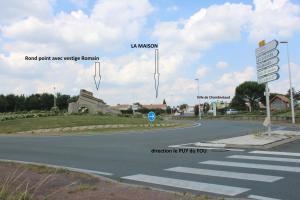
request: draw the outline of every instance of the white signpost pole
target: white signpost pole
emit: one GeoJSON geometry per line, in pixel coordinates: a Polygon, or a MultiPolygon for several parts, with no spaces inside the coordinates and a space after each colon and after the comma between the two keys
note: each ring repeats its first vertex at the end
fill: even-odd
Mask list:
{"type": "Polygon", "coordinates": [[[271,122],[270,101],[270,94],[268,86],[268,82],[273,81],[279,79],[279,74],[277,73],[279,70],[279,66],[277,66],[279,60],[278,56],[279,52],[277,48],[278,44],[278,40],[273,40],[270,42],[266,44],[264,40],[262,40],[259,44],[259,48],[256,49],[256,57],[257,67],[258,83],[260,84],[265,83],[265,87],[266,105],[267,116],[263,124],[265,126],[267,126],[267,130],[268,136],[271,136],[271,122]]]}
{"type": "Polygon", "coordinates": [[[267,122],[268,132],[268,136],[271,136],[271,120],[270,105],[270,101],[269,97],[270,93],[269,92],[268,83],[266,83],[265,91],[267,92],[265,92],[266,100],[267,116],[267,122]]]}

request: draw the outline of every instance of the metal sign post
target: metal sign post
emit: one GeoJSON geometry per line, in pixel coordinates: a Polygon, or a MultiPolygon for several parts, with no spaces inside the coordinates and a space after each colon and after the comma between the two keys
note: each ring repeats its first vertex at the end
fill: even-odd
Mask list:
{"type": "Polygon", "coordinates": [[[268,83],[266,83],[265,92],[266,90],[265,94],[266,98],[267,116],[265,125],[268,127],[268,136],[271,136],[271,120],[270,105],[270,101],[269,97],[270,95],[268,85],[268,83]]]}
{"type": "Polygon", "coordinates": [[[256,55],[257,73],[258,83],[260,84],[265,83],[266,108],[267,112],[267,116],[263,124],[264,126],[268,127],[268,136],[271,136],[271,121],[270,102],[270,92],[268,86],[268,82],[276,80],[280,77],[278,73],[279,69],[278,63],[279,61],[279,57],[278,59],[279,52],[277,48],[278,44],[278,40],[272,40],[271,42],[267,43],[266,44],[264,40],[260,42],[259,43],[259,48],[256,49],[256,55]]]}

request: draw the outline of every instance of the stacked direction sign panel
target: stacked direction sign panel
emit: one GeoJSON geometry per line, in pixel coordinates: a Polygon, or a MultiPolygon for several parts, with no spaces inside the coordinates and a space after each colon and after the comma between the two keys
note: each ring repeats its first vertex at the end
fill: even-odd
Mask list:
{"type": "Polygon", "coordinates": [[[256,49],[256,57],[258,84],[265,83],[279,79],[279,74],[277,73],[279,70],[279,66],[277,65],[279,62],[278,54],[279,56],[279,51],[277,48],[278,44],[278,40],[272,40],[272,41],[256,49]]]}

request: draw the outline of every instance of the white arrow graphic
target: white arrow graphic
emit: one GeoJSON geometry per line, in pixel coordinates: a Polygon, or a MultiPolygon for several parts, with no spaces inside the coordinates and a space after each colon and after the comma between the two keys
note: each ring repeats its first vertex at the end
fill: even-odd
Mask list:
{"type": "Polygon", "coordinates": [[[101,77],[100,70],[100,62],[95,62],[95,69],[94,80],[97,91],[98,90],[100,86],[101,77]]]}
{"type": "Polygon", "coordinates": [[[154,78],[155,82],[156,98],[158,97],[159,80],[160,73],[159,72],[159,50],[157,49],[155,49],[155,69],[154,78]]]}

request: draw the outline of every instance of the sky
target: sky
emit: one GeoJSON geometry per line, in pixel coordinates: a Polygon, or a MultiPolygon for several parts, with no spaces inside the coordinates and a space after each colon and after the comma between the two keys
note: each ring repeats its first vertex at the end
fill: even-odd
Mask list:
{"type": "MultiPolygon", "coordinates": [[[[274,39],[289,42],[289,47],[292,76],[292,83],[296,90],[300,90],[300,58],[299,54],[300,40],[300,0],[252,0],[239,1],[207,0],[203,1],[195,0],[184,1],[179,0],[25,0],[0,1],[0,94],[22,94],[29,95],[33,93],[54,92],[54,85],[57,92],[76,96],[82,88],[93,92],[95,97],[101,98],[110,105],[139,102],[157,104],[162,103],[164,98],[169,105],[178,105],[184,103],[193,104],[197,103],[198,86],[194,79],[199,78],[199,90],[201,96],[234,96],[236,86],[246,81],[257,81],[255,51],[259,41],[264,40],[268,42],[274,39]],[[94,73],[94,61],[31,61],[25,60],[25,56],[99,56],[101,65],[101,78],[100,89],[96,90],[93,77],[94,73]],[[157,43],[159,47],[159,60],[160,77],[159,94],[156,99],[153,74],[155,69],[154,54],[154,49],[131,49],[133,43],[157,43]]],[[[280,79],[269,83],[271,92],[286,93],[289,88],[287,49],[285,44],[278,45],[279,52],[280,79]]]]}

